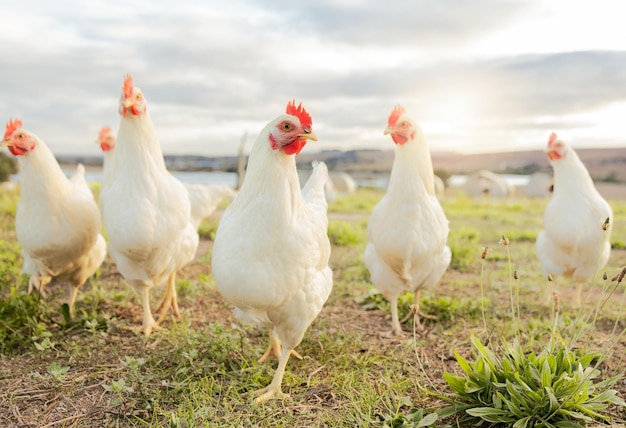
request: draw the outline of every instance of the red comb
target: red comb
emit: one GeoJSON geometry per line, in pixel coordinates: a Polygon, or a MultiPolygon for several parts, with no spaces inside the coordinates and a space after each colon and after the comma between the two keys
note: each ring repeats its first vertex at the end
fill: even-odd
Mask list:
{"type": "Polygon", "coordinates": [[[4,139],[6,139],[10,137],[16,130],[22,127],[22,122],[18,119],[10,119],[6,126],[5,134],[4,135],[4,139]]]}
{"type": "Polygon", "coordinates": [[[550,146],[554,143],[557,138],[557,134],[553,132],[554,133],[551,133],[548,143],[548,146],[550,146]]]}
{"type": "Polygon", "coordinates": [[[295,101],[296,100],[292,100],[292,101],[288,103],[286,109],[286,113],[298,117],[302,126],[305,128],[309,128],[312,124],[312,120],[310,116],[302,106],[301,102],[296,108],[295,101]]]}
{"type": "Polygon", "coordinates": [[[388,121],[388,126],[394,126],[401,115],[405,113],[405,109],[401,106],[397,105],[398,106],[395,106],[390,115],[388,121]]]}
{"type": "Polygon", "coordinates": [[[110,127],[107,126],[102,128],[99,133],[99,140],[102,140],[109,136],[111,134],[111,130],[110,127]]]}
{"type": "Polygon", "coordinates": [[[129,98],[132,97],[133,85],[132,77],[128,74],[124,77],[123,92],[125,98],[129,98]]]}

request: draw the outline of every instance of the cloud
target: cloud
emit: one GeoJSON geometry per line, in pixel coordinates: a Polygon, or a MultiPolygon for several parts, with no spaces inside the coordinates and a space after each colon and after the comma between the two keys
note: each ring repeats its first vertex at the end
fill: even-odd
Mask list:
{"type": "MultiPolygon", "coordinates": [[[[394,104],[401,104],[421,122],[434,146],[445,149],[494,148],[505,138],[514,146],[527,145],[546,132],[545,128],[564,128],[590,135],[608,118],[597,113],[626,101],[626,51],[590,49],[547,52],[513,51],[486,55],[481,46],[501,34],[521,33],[529,18],[542,17],[542,1],[407,0],[395,2],[345,1],[292,2],[282,1],[263,3],[241,0],[214,5],[199,1],[185,2],[185,8],[167,1],[113,2],[104,1],[82,2],[67,0],[53,3],[36,2],[40,7],[20,3],[4,12],[0,40],[0,120],[18,116],[58,154],[99,153],[93,141],[101,125],[118,126],[117,106],[124,74],[132,73],[136,85],[144,91],[165,153],[235,154],[243,131],[253,137],[270,120],[283,112],[287,100],[302,101],[313,117],[314,127],[321,139],[313,147],[338,149],[389,146],[381,134],[388,114],[394,104]]],[[[613,135],[611,145],[623,140],[623,135],[613,135]]]]}

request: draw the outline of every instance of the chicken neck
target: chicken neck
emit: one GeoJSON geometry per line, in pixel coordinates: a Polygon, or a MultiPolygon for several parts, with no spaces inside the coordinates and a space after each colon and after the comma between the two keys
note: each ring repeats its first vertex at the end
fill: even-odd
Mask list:
{"type": "Polygon", "coordinates": [[[37,138],[38,143],[35,149],[28,153],[18,157],[20,168],[19,178],[22,197],[27,198],[33,197],[46,200],[49,199],[54,200],[58,200],[58,195],[64,193],[71,186],[53,154],[46,145],[37,138]]]}
{"type": "Polygon", "coordinates": [[[566,158],[553,162],[554,178],[554,186],[555,192],[562,192],[571,193],[569,192],[579,193],[587,191],[595,191],[595,187],[591,176],[578,156],[574,151],[570,151],[566,158]]]}
{"type": "MultiPolygon", "coordinates": [[[[302,195],[296,167],[295,156],[287,155],[280,150],[272,150],[267,142],[268,133],[262,132],[253,147],[250,154],[245,179],[237,197],[232,204],[244,204],[251,198],[266,195],[269,203],[274,207],[278,204],[288,206],[292,215],[299,207],[303,206],[302,195]]],[[[271,208],[271,212],[280,212],[271,208]]]]}
{"type": "Polygon", "coordinates": [[[161,171],[166,171],[166,168],[161,148],[151,118],[147,112],[142,115],[121,119],[119,131],[115,149],[113,153],[113,159],[107,159],[107,161],[113,160],[116,168],[140,171],[146,171],[141,168],[149,165],[161,171]],[[147,165],[138,165],[137,162],[143,158],[147,165]]]}
{"type": "Polygon", "coordinates": [[[402,193],[405,192],[409,183],[422,182],[427,193],[432,196],[435,196],[433,169],[430,151],[420,131],[415,138],[402,145],[396,145],[394,162],[392,168],[388,188],[392,191],[397,190],[402,193]]]}

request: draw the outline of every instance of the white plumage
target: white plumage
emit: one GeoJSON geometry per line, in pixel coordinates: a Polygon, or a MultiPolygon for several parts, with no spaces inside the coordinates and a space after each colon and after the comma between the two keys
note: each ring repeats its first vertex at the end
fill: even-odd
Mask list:
{"type": "Polygon", "coordinates": [[[146,335],[159,328],[158,324],[165,318],[170,307],[178,315],[176,291],[176,272],[193,259],[198,243],[198,235],[191,221],[190,204],[185,186],[167,171],[165,165],[159,142],[142,93],[139,88],[133,87],[131,78],[127,75],[120,103],[121,120],[114,151],[106,161],[100,198],[101,208],[109,242],[109,250],[120,272],[141,296],[143,309],[143,330],[146,335]],[[150,306],[149,295],[150,289],[166,281],[167,287],[165,295],[157,310],[162,309],[158,322],[154,320],[150,306]]]}
{"type": "Polygon", "coordinates": [[[106,254],[106,243],[100,232],[101,226],[99,210],[89,187],[84,177],[84,167],[79,164],[73,177],[68,180],[47,146],[38,136],[21,129],[21,121],[9,121],[3,142],[19,160],[20,168],[20,197],[17,207],[15,224],[17,238],[20,243],[24,260],[23,272],[30,275],[28,293],[36,288],[44,295],[44,287],[54,278],[69,281],[73,287],[69,301],[70,314],[74,316],[74,305],[78,290],[97,269],[103,261],[106,254]]]}
{"type": "Polygon", "coordinates": [[[396,144],[394,161],[386,194],[372,211],[368,226],[368,243],[364,256],[364,262],[369,270],[372,283],[390,302],[391,306],[393,333],[400,335],[402,331],[398,317],[397,305],[398,297],[405,292],[413,291],[415,309],[418,314],[420,291],[425,288],[434,287],[440,280],[451,260],[451,252],[446,243],[449,230],[448,222],[435,193],[433,169],[430,152],[419,126],[404,114],[404,108],[396,107],[390,115],[388,126],[385,132],[391,135],[396,144]]]}
{"type": "MultiPolygon", "coordinates": [[[[196,184],[184,183],[189,198],[191,211],[191,221],[195,228],[198,229],[202,221],[210,216],[217,208],[222,201],[227,198],[232,200],[237,192],[231,187],[227,185],[213,184],[196,184]]],[[[115,139],[109,127],[103,127],[99,133],[98,142],[103,152],[103,183],[110,183],[109,177],[112,173],[113,167],[113,154],[115,146],[115,139]]]]}
{"type": "Polygon", "coordinates": [[[215,212],[218,206],[224,199],[228,199],[232,200],[236,195],[236,191],[228,185],[192,184],[187,183],[185,186],[188,192],[191,208],[191,221],[195,228],[198,229],[203,220],[215,212]]]}
{"type": "Polygon", "coordinates": [[[329,266],[330,246],[327,234],[328,220],[324,186],[329,176],[325,163],[315,163],[313,173],[302,190],[298,178],[294,154],[298,153],[307,139],[317,139],[310,127],[310,118],[302,108],[289,103],[287,113],[270,122],[261,132],[252,149],[244,182],[236,197],[221,217],[212,255],[213,274],[220,292],[226,300],[237,308],[236,313],[245,320],[261,323],[270,330],[270,346],[261,361],[273,353],[279,358],[279,365],[270,385],[258,392],[257,404],[270,398],[283,396],[281,385],[287,361],[292,351],[301,341],[306,330],[320,312],[330,293],[332,286],[332,272],[329,266]]]}
{"type": "Polygon", "coordinates": [[[544,230],[539,233],[536,242],[536,253],[542,265],[544,275],[572,277],[578,283],[574,299],[574,305],[580,306],[583,284],[607,264],[611,252],[610,240],[613,218],[613,214],[610,206],[597,190],[587,170],[574,149],[552,134],[549,140],[546,150],[554,171],[554,188],[552,196],[544,211],[544,230]],[[605,231],[602,225],[609,219],[605,231]]]}

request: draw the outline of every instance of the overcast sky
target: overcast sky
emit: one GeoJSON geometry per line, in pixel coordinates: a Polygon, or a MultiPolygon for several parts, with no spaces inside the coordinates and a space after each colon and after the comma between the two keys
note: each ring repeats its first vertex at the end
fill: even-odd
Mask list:
{"type": "Polygon", "coordinates": [[[451,0],[183,1],[152,0],[24,1],[0,5],[0,121],[15,117],[46,142],[55,154],[99,154],[95,139],[102,125],[117,129],[120,120],[117,111],[124,74],[131,73],[136,86],[143,90],[165,154],[236,155],[242,134],[248,131],[248,150],[263,125],[283,112],[289,99],[300,100],[311,115],[319,141],[308,144],[305,150],[372,148],[391,149],[394,143],[382,133],[393,105],[400,104],[422,125],[431,150],[472,152],[543,148],[553,130],[577,147],[626,147],[626,35],[623,24],[626,6],[622,1],[588,0],[451,0]]]}

